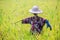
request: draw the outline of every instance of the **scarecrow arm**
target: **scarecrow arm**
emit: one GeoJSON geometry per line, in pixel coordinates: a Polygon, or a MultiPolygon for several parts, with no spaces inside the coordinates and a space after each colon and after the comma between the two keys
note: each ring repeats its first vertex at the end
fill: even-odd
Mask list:
{"type": "Polygon", "coordinates": [[[45,20],[45,22],[47,25],[48,28],[49,26],[51,31],[52,29],[52,28],[48,20],[45,20]]]}
{"type": "Polygon", "coordinates": [[[27,19],[23,19],[22,22],[24,24],[30,23],[29,22],[30,18],[25,18],[27,19]]]}

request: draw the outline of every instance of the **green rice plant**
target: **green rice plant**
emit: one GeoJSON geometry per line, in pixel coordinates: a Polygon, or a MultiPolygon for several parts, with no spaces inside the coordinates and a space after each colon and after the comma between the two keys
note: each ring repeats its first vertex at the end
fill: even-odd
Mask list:
{"type": "Polygon", "coordinates": [[[60,28],[60,17],[59,19],[60,15],[59,12],[60,14],[60,1],[58,0],[0,0],[0,40],[60,40],[60,30],[59,32],[60,28]],[[22,24],[21,21],[18,20],[21,20],[25,18],[33,16],[33,14],[31,14],[27,11],[31,8],[33,8],[31,7],[35,5],[38,5],[41,10],[43,10],[43,13],[38,15],[46,19],[48,19],[51,24],[52,28],[52,31],[50,31],[50,29],[46,27],[46,24],[43,28],[42,33],[38,35],[39,34],[34,34],[33,36],[30,32],[31,25],[29,24],[22,24]],[[16,21],[20,21],[19,22],[15,24],[15,22],[18,22],[16,21]]]}

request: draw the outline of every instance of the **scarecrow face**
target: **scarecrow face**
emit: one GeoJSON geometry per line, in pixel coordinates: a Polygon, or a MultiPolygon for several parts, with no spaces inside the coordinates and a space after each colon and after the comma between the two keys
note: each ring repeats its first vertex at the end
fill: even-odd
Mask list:
{"type": "Polygon", "coordinates": [[[36,16],[38,15],[34,13],[35,17],[36,16]]]}

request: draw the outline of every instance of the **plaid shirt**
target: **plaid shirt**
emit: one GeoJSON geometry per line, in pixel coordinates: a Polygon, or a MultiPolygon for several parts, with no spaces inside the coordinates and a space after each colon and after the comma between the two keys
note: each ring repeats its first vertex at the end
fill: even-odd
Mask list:
{"type": "Polygon", "coordinates": [[[47,27],[50,27],[50,31],[52,29],[50,24],[49,24],[48,20],[44,19],[40,17],[36,17],[38,18],[36,20],[34,15],[33,17],[26,18],[22,20],[22,23],[27,24],[31,24],[32,25],[31,30],[34,31],[35,30],[39,32],[41,31],[45,23],[47,24],[47,27]]]}

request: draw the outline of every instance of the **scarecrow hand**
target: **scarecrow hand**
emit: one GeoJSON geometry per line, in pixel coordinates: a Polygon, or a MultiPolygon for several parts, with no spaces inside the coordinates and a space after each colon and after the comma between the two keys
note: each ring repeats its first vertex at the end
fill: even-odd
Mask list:
{"type": "Polygon", "coordinates": [[[24,22],[22,19],[21,21],[22,25],[24,22]]]}
{"type": "Polygon", "coordinates": [[[52,30],[51,26],[50,29],[51,30],[52,30]]]}

